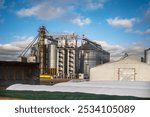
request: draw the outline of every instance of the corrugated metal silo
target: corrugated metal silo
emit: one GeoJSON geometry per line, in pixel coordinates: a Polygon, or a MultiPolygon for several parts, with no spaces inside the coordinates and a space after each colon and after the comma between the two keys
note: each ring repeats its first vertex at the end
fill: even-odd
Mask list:
{"type": "Polygon", "coordinates": [[[85,50],[84,53],[84,59],[83,57],[84,61],[84,72],[85,74],[89,74],[90,70],[90,68],[94,67],[96,65],[97,61],[97,57],[96,54],[97,56],[97,51],[89,50],[85,50]]]}
{"type": "Polygon", "coordinates": [[[98,44],[87,39],[82,39],[86,42],[84,43],[78,48],[79,52],[79,62],[80,60],[79,67],[80,65],[79,69],[79,73],[82,73],[89,76],[90,70],[92,68],[96,66],[96,65],[103,64],[107,62],[109,62],[109,60],[110,56],[108,52],[103,50],[101,46],[101,45],[98,44]]]}

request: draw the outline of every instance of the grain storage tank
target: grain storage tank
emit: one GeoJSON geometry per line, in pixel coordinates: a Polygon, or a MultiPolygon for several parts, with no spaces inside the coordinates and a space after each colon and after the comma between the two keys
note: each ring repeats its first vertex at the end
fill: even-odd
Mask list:
{"type": "Polygon", "coordinates": [[[148,64],[150,64],[150,47],[148,50],[147,48],[144,52],[145,62],[148,64]]]}
{"type": "Polygon", "coordinates": [[[79,73],[83,73],[83,74],[88,76],[89,78],[90,69],[96,66],[96,65],[103,64],[107,62],[109,62],[110,56],[110,54],[106,51],[103,50],[101,46],[101,45],[98,44],[87,39],[82,39],[84,40],[82,41],[86,43],[81,43],[83,44],[78,48],[79,54],[79,73]]]}
{"type": "Polygon", "coordinates": [[[106,63],[110,61],[110,53],[104,50],[103,51],[103,63],[106,63]]]}
{"type": "Polygon", "coordinates": [[[79,52],[80,56],[79,54],[80,58],[79,56],[80,60],[80,72],[85,74],[89,74],[90,70],[90,68],[95,67],[97,65],[97,61],[99,60],[98,56],[98,52],[97,48],[93,45],[89,43],[86,43],[80,47],[79,48],[79,52]]]}
{"type": "Polygon", "coordinates": [[[84,50],[84,72],[85,74],[89,74],[89,72],[90,68],[95,67],[96,63],[96,58],[97,52],[92,50],[84,50]]]}
{"type": "Polygon", "coordinates": [[[49,52],[48,62],[49,66],[48,64],[49,68],[49,70],[48,70],[50,74],[50,75],[54,76],[52,75],[56,75],[57,59],[57,50],[56,52],[57,46],[55,42],[52,42],[52,43],[48,45],[48,54],[49,52]]]}

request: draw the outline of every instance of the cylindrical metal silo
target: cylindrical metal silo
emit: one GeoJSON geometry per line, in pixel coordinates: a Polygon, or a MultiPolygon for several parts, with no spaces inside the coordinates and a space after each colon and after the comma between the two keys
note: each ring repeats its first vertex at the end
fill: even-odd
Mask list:
{"type": "Polygon", "coordinates": [[[52,43],[48,45],[48,49],[49,57],[48,56],[49,62],[48,61],[49,64],[49,71],[50,75],[56,75],[57,62],[57,58],[56,45],[55,43],[52,43]]]}
{"type": "Polygon", "coordinates": [[[85,74],[89,74],[90,68],[95,67],[97,63],[97,51],[89,50],[88,51],[84,51],[84,72],[85,74]]]}
{"type": "Polygon", "coordinates": [[[57,64],[56,66],[57,58],[56,52],[57,54],[56,49],[56,44],[52,43],[53,44],[49,44],[48,49],[49,47],[49,68],[56,68],[57,64]]]}

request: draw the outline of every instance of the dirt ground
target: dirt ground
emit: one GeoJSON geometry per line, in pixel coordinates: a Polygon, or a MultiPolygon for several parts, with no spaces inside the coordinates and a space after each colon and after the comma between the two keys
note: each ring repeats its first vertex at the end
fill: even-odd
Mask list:
{"type": "Polygon", "coordinates": [[[70,80],[71,79],[47,79],[41,78],[40,81],[40,85],[53,85],[57,83],[66,82],[70,80]]]}

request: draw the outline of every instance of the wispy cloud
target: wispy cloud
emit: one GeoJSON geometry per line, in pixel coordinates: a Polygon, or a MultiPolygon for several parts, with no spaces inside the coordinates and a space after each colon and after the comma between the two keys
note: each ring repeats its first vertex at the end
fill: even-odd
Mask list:
{"type": "MultiPolygon", "coordinates": [[[[0,0],[0,10],[3,9],[4,9],[7,7],[4,5],[5,1],[6,0],[0,0]]],[[[0,24],[4,22],[4,19],[2,15],[0,13],[0,24]]]]}
{"type": "MultiPolygon", "coordinates": [[[[38,4],[30,8],[24,9],[19,10],[17,13],[19,16],[27,17],[25,16],[35,16],[39,18],[39,19],[46,20],[50,20],[56,18],[60,18],[71,22],[72,23],[73,23],[79,26],[83,26],[91,23],[91,20],[88,18],[86,18],[82,16],[79,14],[71,12],[70,10],[74,9],[73,8],[69,6],[63,4],[61,7],[61,5],[57,5],[57,7],[52,1],[53,4],[48,4],[52,2],[44,2],[45,3],[38,4]],[[52,5],[54,4],[54,6],[52,5]],[[67,15],[67,19],[66,17],[67,15]]],[[[57,3],[60,4],[62,3],[57,3]]]]}
{"type": "Polygon", "coordinates": [[[141,34],[141,35],[150,34],[150,28],[147,29],[143,31],[139,30],[134,31],[134,33],[141,34]]]}
{"type": "MultiPolygon", "coordinates": [[[[143,56],[144,52],[144,48],[145,49],[143,45],[144,42],[135,42],[130,46],[127,48],[124,47],[120,45],[114,44],[109,43],[105,41],[94,40],[94,42],[98,43],[98,44],[102,45],[103,49],[108,51],[109,53],[110,51],[111,57],[111,61],[115,61],[121,58],[121,56],[123,56],[126,51],[129,54],[136,54],[140,56],[143,56]]],[[[15,40],[15,41],[5,44],[0,44],[0,60],[16,60],[17,57],[20,53],[33,39],[33,37],[32,36],[28,37],[24,36],[17,36],[15,40]]]]}
{"type": "Polygon", "coordinates": [[[5,2],[5,0],[0,0],[0,9],[3,8],[5,8],[4,4],[5,2]]]}
{"type": "Polygon", "coordinates": [[[41,3],[43,4],[39,4],[30,8],[24,9],[19,10],[17,13],[19,16],[36,16],[41,19],[47,19],[45,20],[61,17],[63,14],[64,16],[64,14],[68,8],[56,7],[52,6],[47,3],[41,3]]]}
{"type": "Polygon", "coordinates": [[[15,41],[5,44],[0,44],[0,60],[16,60],[17,57],[24,48],[32,41],[33,37],[31,36],[32,37],[27,37],[23,36],[23,37],[18,36],[20,37],[17,36],[15,41]]]}
{"type": "Polygon", "coordinates": [[[109,25],[116,27],[121,27],[126,29],[126,31],[128,31],[132,30],[132,28],[134,24],[134,23],[140,21],[136,18],[129,18],[131,19],[123,18],[116,17],[114,18],[110,18],[106,20],[109,25]]]}
{"type": "Polygon", "coordinates": [[[148,9],[145,14],[145,17],[149,19],[150,17],[150,9],[148,9]]]}
{"type": "Polygon", "coordinates": [[[4,19],[0,17],[0,23],[3,23],[4,21],[4,19]]]}
{"type": "Polygon", "coordinates": [[[126,49],[120,45],[114,44],[109,43],[105,41],[101,41],[95,40],[95,42],[101,45],[103,49],[108,51],[109,52],[111,57],[111,61],[115,61],[119,59],[123,54],[123,51],[126,49]]]}
{"type": "Polygon", "coordinates": [[[83,16],[77,15],[70,20],[71,22],[80,26],[82,26],[90,24],[92,22],[90,18],[84,18],[83,16]]]}
{"type": "Polygon", "coordinates": [[[105,7],[104,6],[104,4],[109,0],[83,0],[83,4],[82,4],[86,9],[93,10],[97,9],[105,7]]]}
{"type": "Polygon", "coordinates": [[[146,11],[145,12],[145,18],[146,20],[150,20],[150,1],[148,4],[148,7],[146,11]]]}
{"type": "Polygon", "coordinates": [[[91,19],[86,17],[79,13],[77,9],[84,10],[95,10],[99,8],[103,8],[103,7],[107,0],[81,0],[83,1],[77,0],[60,0],[56,2],[55,0],[45,0],[41,1],[37,0],[39,1],[35,1],[33,5],[32,3],[32,7],[27,8],[23,8],[19,10],[16,12],[18,16],[27,17],[34,16],[39,18],[40,19],[45,20],[49,20],[53,19],[60,18],[61,20],[70,21],[73,23],[78,25],[79,26],[83,26],[91,23],[91,19]],[[74,15],[77,14],[79,15],[74,15]]]}
{"type": "Polygon", "coordinates": [[[108,51],[109,52],[110,52],[111,57],[111,61],[115,61],[120,59],[124,54],[124,53],[128,53],[130,55],[135,54],[142,57],[144,53],[144,49],[145,49],[143,45],[143,41],[142,43],[140,42],[135,42],[130,46],[126,48],[120,45],[115,44],[111,44],[105,41],[101,41],[95,40],[95,42],[101,45],[102,45],[103,49],[108,51]]]}
{"type": "Polygon", "coordinates": [[[61,7],[59,6],[64,7],[66,7],[71,6],[79,8],[81,10],[94,10],[103,8],[104,6],[107,2],[108,1],[110,0],[57,0],[57,3],[56,0],[41,0],[43,1],[39,0],[34,1],[36,0],[32,0],[34,4],[41,4],[41,2],[45,2],[49,3],[49,5],[57,7],[61,7]]]}

